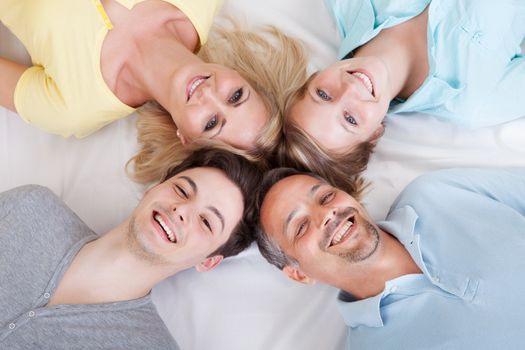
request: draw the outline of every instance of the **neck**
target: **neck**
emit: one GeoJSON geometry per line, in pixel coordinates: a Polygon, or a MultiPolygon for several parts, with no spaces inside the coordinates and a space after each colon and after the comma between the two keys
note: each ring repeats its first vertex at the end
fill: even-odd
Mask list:
{"type": "Polygon", "coordinates": [[[187,17],[176,7],[165,1],[146,1],[138,4],[129,10],[113,0],[103,0],[104,7],[114,26],[104,40],[101,62],[104,77],[112,90],[119,99],[130,106],[139,106],[150,100],[156,100],[162,104],[169,92],[169,78],[179,69],[188,63],[203,62],[192,53],[198,45],[199,38],[195,29],[187,17]]]}
{"type": "Polygon", "coordinates": [[[381,31],[377,36],[367,43],[356,50],[354,57],[375,56],[382,60],[385,65],[388,72],[390,87],[389,85],[390,100],[398,97],[406,99],[421,86],[428,75],[427,30],[428,6],[421,14],[405,22],[381,31]]]}
{"type": "Polygon", "coordinates": [[[385,286],[385,282],[404,275],[411,274],[421,273],[421,271],[403,245],[393,236],[379,229],[380,237],[380,243],[374,256],[367,260],[366,263],[354,266],[350,272],[351,275],[343,279],[343,284],[337,287],[346,291],[353,295],[357,299],[365,299],[376,295],[383,291],[385,286]]]}
{"type": "Polygon", "coordinates": [[[70,303],[80,303],[85,304],[104,303],[131,300],[146,296],[157,283],[181,270],[173,267],[154,264],[135,255],[129,246],[127,235],[129,222],[127,221],[100,238],[85,245],[79,252],[66,272],[58,287],[52,300],[51,304],[70,303]]]}

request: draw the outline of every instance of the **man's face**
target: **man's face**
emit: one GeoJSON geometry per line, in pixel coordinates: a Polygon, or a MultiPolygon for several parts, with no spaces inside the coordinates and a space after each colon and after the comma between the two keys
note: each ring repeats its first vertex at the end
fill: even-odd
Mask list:
{"type": "Polygon", "coordinates": [[[359,203],[346,193],[333,187],[322,181],[313,177],[305,175],[294,175],[277,182],[270,190],[264,199],[261,209],[261,221],[263,230],[276,242],[287,255],[297,260],[301,272],[311,279],[317,280],[336,286],[349,270],[355,267],[366,265],[368,261],[375,253],[379,243],[379,237],[378,228],[373,225],[367,214],[359,203]]]}
{"type": "Polygon", "coordinates": [[[240,189],[220,170],[213,168],[201,167],[183,171],[148,191],[132,215],[129,232],[131,249],[139,256],[156,264],[168,264],[176,266],[181,269],[189,268],[203,262],[207,257],[228,240],[233,230],[240,220],[243,212],[243,198],[240,189]]]}

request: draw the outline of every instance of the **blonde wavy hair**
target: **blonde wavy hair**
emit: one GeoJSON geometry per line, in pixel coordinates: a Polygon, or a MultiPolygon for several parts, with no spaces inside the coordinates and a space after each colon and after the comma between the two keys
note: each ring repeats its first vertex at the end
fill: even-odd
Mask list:
{"type": "Polygon", "coordinates": [[[139,151],[127,164],[133,168],[130,176],[136,181],[143,183],[158,181],[167,173],[168,169],[179,163],[195,150],[204,146],[223,149],[243,156],[252,161],[267,165],[275,154],[275,150],[282,136],[283,113],[286,96],[299,87],[306,78],[307,59],[302,44],[297,40],[286,35],[273,26],[268,26],[247,30],[243,29],[236,23],[230,20],[231,28],[215,27],[211,32],[207,43],[201,47],[198,56],[207,62],[220,64],[235,70],[260,94],[270,115],[270,120],[260,133],[253,147],[247,150],[238,149],[223,142],[215,140],[200,140],[189,145],[182,145],[177,135],[177,129],[169,113],[157,102],[149,102],[140,109],[137,122],[139,151]]]}

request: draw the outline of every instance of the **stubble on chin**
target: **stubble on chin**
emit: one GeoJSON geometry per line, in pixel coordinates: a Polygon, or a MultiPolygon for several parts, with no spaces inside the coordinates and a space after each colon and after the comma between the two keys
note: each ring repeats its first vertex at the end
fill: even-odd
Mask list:
{"type": "Polygon", "coordinates": [[[130,220],[127,233],[127,246],[130,252],[136,257],[140,260],[144,261],[152,265],[163,265],[167,263],[164,258],[158,254],[154,252],[141,240],[138,227],[137,227],[134,215],[130,220]]]}
{"type": "Polygon", "coordinates": [[[363,261],[367,259],[374,254],[377,249],[379,245],[380,240],[379,233],[375,227],[368,221],[363,222],[364,227],[364,231],[363,233],[370,237],[366,240],[364,244],[357,247],[349,251],[339,254],[340,257],[346,260],[351,263],[355,263],[363,261]]]}

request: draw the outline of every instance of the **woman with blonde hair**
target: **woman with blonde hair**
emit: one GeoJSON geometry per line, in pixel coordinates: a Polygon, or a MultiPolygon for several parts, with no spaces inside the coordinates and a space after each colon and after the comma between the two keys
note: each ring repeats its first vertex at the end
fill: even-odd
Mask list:
{"type": "MultiPolygon", "coordinates": [[[[189,144],[188,139],[181,131],[181,125],[174,123],[169,113],[159,103],[149,103],[140,110],[137,125],[140,150],[128,163],[132,168],[132,175],[137,181],[145,183],[157,180],[169,171],[170,167],[180,162],[194,150],[204,146],[224,149],[244,156],[253,161],[261,162],[262,166],[270,165],[274,157],[276,147],[281,138],[283,111],[286,96],[297,89],[306,79],[306,57],[301,43],[284,34],[274,27],[269,26],[245,30],[233,21],[229,21],[232,28],[221,27],[213,29],[207,44],[202,47],[198,56],[206,62],[214,62],[235,70],[258,92],[269,115],[268,119],[251,138],[251,140],[244,143],[228,143],[215,137],[196,140],[189,144]]],[[[209,125],[219,128],[226,122],[225,117],[219,113],[208,112],[209,125]]],[[[254,111],[246,110],[240,116],[247,127],[251,125],[254,111]]],[[[206,81],[203,85],[202,94],[217,88],[206,81]]],[[[235,131],[241,136],[246,134],[247,130],[240,128],[235,131]]]]}
{"type": "Polygon", "coordinates": [[[158,174],[153,168],[164,165],[157,160],[146,135],[154,139],[169,137],[158,145],[179,159],[192,148],[189,144],[202,139],[248,153],[256,158],[271,149],[276,140],[274,136],[279,120],[279,94],[282,87],[294,85],[287,79],[300,73],[303,60],[299,44],[273,30],[280,47],[270,45],[259,35],[234,29],[231,33],[222,30],[215,44],[208,42],[209,31],[222,0],[103,0],[77,1],[63,0],[33,1],[5,0],[0,3],[0,19],[27,47],[33,63],[31,68],[0,57],[0,104],[18,113],[25,121],[46,131],[64,136],[84,137],[113,121],[126,116],[148,102],[155,101],[143,113],[158,118],[158,122],[139,121],[139,126],[156,124],[155,134],[150,135],[151,128],[138,131],[145,148],[135,159],[138,179],[155,179],[143,173],[158,174]],[[204,45],[199,57],[194,54],[204,45]],[[173,133],[168,132],[160,126],[169,127],[173,133]]]}

